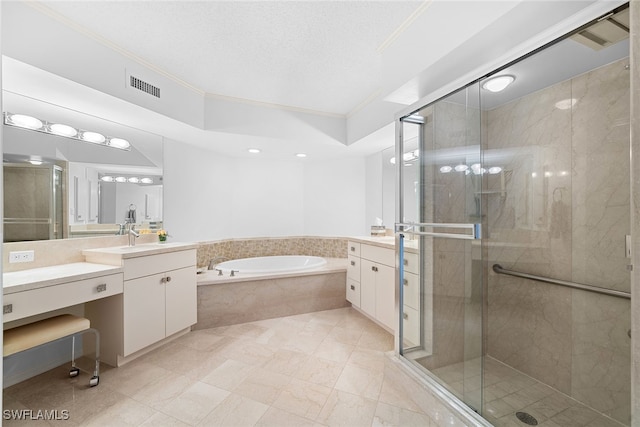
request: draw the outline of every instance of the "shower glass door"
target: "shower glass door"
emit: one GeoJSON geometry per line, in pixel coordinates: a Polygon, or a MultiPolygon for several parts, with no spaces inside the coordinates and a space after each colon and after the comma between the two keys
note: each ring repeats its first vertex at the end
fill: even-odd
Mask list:
{"type": "Polygon", "coordinates": [[[400,119],[397,124],[396,164],[400,189],[398,196],[397,229],[405,261],[399,268],[401,304],[401,354],[474,410],[480,413],[482,406],[483,330],[483,282],[481,235],[483,213],[481,199],[483,169],[481,145],[481,117],[479,105],[479,87],[476,83],[400,119]]]}

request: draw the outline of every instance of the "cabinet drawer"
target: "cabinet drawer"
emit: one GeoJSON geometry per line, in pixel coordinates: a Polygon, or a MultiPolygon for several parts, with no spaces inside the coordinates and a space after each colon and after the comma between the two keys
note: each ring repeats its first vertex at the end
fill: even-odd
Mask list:
{"type": "Polygon", "coordinates": [[[419,276],[415,274],[405,272],[404,275],[403,291],[404,293],[404,304],[417,310],[420,308],[420,287],[419,276]]]}
{"type": "Polygon", "coordinates": [[[420,322],[419,311],[405,305],[403,308],[403,336],[406,346],[409,342],[409,346],[415,346],[420,344],[420,322]]]}
{"type": "Polygon", "coordinates": [[[347,278],[359,282],[360,280],[360,275],[361,275],[360,271],[361,265],[360,267],[361,262],[359,257],[352,256],[348,256],[347,274],[347,278]]]}
{"type": "Polygon", "coordinates": [[[416,274],[420,274],[419,258],[421,257],[416,253],[404,252],[404,267],[405,271],[416,274]]]}
{"type": "Polygon", "coordinates": [[[360,308],[360,283],[351,279],[347,279],[346,288],[346,299],[354,306],[360,308]]]}
{"type": "Polygon", "coordinates": [[[371,245],[362,245],[361,250],[361,257],[372,261],[378,263],[386,265],[391,267],[395,267],[395,249],[389,249],[371,245]]]}
{"type": "Polygon", "coordinates": [[[358,256],[359,257],[361,253],[361,244],[359,243],[349,241],[348,244],[348,255],[358,256]]]}
{"type": "Polygon", "coordinates": [[[4,314],[3,321],[7,322],[50,311],[118,294],[123,292],[123,273],[119,273],[110,275],[56,285],[5,295],[3,301],[3,306],[11,305],[12,312],[4,314]]]}
{"type": "Polygon", "coordinates": [[[180,251],[169,253],[124,259],[124,280],[128,280],[151,275],[156,274],[160,271],[164,271],[178,269],[196,265],[196,249],[180,251]]]}

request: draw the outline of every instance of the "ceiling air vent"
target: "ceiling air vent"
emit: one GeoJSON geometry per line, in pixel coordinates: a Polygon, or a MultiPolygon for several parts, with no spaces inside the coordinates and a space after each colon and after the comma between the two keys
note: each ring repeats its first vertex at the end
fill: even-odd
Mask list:
{"type": "Polygon", "coordinates": [[[159,88],[133,76],[129,76],[130,78],[130,86],[141,91],[156,97],[160,99],[160,88],[159,88]]]}
{"type": "Polygon", "coordinates": [[[574,35],[570,38],[593,49],[598,50],[616,43],[629,37],[629,11],[626,9],[618,13],[609,15],[602,18],[596,23],[574,35]]]}

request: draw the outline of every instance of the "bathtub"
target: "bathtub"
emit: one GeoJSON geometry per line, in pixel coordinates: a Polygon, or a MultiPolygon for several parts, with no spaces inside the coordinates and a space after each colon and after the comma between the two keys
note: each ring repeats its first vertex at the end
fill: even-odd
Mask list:
{"type": "Polygon", "coordinates": [[[232,269],[240,275],[245,274],[263,274],[302,271],[314,269],[324,266],[328,263],[324,258],[315,256],[308,256],[290,255],[288,256],[272,256],[245,258],[228,261],[216,265],[217,269],[222,270],[223,274],[228,274],[232,269]]]}
{"type": "Polygon", "coordinates": [[[221,276],[215,271],[206,271],[198,275],[197,305],[197,322],[193,329],[204,329],[262,320],[271,318],[346,307],[350,305],[346,300],[346,275],[347,259],[325,258],[310,256],[270,256],[266,257],[237,259],[219,264],[215,267],[223,271],[221,276]],[[238,271],[231,277],[230,270],[238,271]]]}

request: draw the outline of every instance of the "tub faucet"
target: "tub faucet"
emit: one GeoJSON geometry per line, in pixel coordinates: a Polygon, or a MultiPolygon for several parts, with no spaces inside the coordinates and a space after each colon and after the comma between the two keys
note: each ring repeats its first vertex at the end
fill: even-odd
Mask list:
{"type": "Polygon", "coordinates": [[[208,265],[208,270],[214,270],[216,265],[222,261],[224,261],[228,260],[227,258],[223,257],[216,257],[211,259],[208,265]]]}
{"type": "Polygon", "coordinates": [[[128,234],[129,244],[129,246],[135,246],[136,240],[140,235],[139,232],[135,232],[135,224],[131,224],[128,234]]]}

